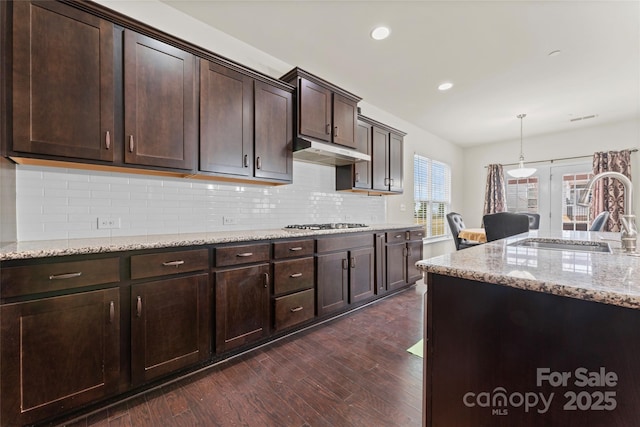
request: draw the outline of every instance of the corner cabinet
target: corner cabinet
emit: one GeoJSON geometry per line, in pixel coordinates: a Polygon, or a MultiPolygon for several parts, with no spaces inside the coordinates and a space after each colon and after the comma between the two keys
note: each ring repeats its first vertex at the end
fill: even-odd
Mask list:
{"type": "Polygon", "coordinates": [[[399,194],[403,192],[403,146],[405,133],[364,116],[360,115],[358,119],[358,133],[357,144],[358,150],[371,155],[371,162],[360,162],[353,165],[336,166],[336,190],[341,191],[367,192],[374,195],[399,194]]]}
{"type": "Polygon", "coordinates": [[[292,182],[293,108],[293,100],[292,89],[288,87],[281,88],[255,80],[249,76],[219,64],[202,59],[200,69],[200,171],[225,176],[231,179],[264,180],[283,184],[292,182]]]}
{"type": "Polygon", "coordinates": [[[280,79],[297,87],[297,135],[310,137],[319,140],[352,148],[356,148],[357,130],[357,104],[362,99],[318,77],[299,68],[295,68],[280,78],[280,79]]]}
{"type": "Polygon", "coordinates": [[[114,28],[112,23],[58,2],[42,2],[16,1],[8,4],[13,10],[13,67],[12,110],[13,134],[11,150],[18,156],[27,154],[68,157],[109,162],[114,161],[115,124],[114,117],[114,28]]]}
{"type": "Polygon", "coordinates": [[[1,276],[3,304],[0,308],[1,327],[0,332],[0,405],[2,425],[10,426],[31,424],[117,393],[120,379],[120,318],[119,266],[118,257],[98,260],[86,260],[71,262],[51,262],[13,267],[2,267],[1,276]],[[41,296],[63,289],[71,294],[47,297],[41,296]],[[90,286],[99,286],[108,288],[86,291],[90,286]],[[17,301],[7,303],[7,297],[17,301]]]}

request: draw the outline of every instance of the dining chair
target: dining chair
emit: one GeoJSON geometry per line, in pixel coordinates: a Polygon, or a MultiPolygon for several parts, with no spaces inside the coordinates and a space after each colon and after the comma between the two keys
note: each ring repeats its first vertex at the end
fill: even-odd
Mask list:
{"type": "Polygon", "coordinates": [[[589,231],[603,231],[604,228],[610,215],[609,211],[603,211],[595,217],[589,229],[589,231]]]}
{"type": "Polygon", "coordinates": [[[538,230],[540,225],[540,214],[535,213],[523,212],[518,212],[516,213],[528,216],[529,222],[529,229],[532,230],[538,230]]]}
{"type": "Polygon", "coordinates": [[[483,215],[483,221],[487,239],[488,242],[500,239],[529,231],[529,218],[527,215],[507,212],[501,212],[499,213],[483,215]]]}
{"type": "Polygon", "coordinates": [[[455,244],[456,250],[460,250],[481,244],[478,242],[474,242],[458,237],[460,231],[466,228],[464,223],[460,214],[455,212],[451,212],[446,215],[448,224],[455,244]]]}

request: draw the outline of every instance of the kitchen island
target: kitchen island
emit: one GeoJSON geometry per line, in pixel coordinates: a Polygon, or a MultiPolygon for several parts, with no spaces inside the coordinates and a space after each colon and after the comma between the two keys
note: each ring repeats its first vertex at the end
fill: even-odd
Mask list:
{"type": "Polygon", "coordinates": [[[417,267],[426,274],[427,292],[425,296],[425,357],[424,414],[426,426],[467,427],[494,426],[640,426],[640,362],[640,257],[621,253],[618,233],[565,232],[543,235],[531,232],[418,262],[417,267]],[[555,244],[539,245],[536,241],[555,242],[569,240],[579,242],[582,246],[548,249],[555,244]],[[609,243],[612,253],[603,253],[593,250],[609,243]]]}

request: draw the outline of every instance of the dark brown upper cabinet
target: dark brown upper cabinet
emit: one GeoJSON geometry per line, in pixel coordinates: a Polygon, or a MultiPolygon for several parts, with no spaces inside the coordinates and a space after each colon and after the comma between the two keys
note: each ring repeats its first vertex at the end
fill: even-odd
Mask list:
{"type": "Polygon", "coordinates": [[[97,17],[57,2],[38,2],[19,1],[10,3],[13,9],[13,89],[12,114],[13,134],[11,151],[18,157],[24,153],[59,156],[102,161],[113,161],[115,132],[114,127],[114,33],[113,24],[97,17]]]}
{"type": "Polygon", "coordinates": [[[255,86],[255,177],[264,178],[288,182],[292,182],[293,115],[293,96],[291,91],[287,91],[277,87],[256,81],[255,86]]]}
{"type": "Polygon", "coordinates": [[[255,80],[249,76],[213,62],[202,60],[200,77],[201,81],[200,114],[200,170],[233,178],[263,181],[280,184],[291,182],[292,178],[293,95],[290,86],[277,87],[255,80]]]}
{"type": "Polygon", "coordinates": [[[195,100],[195,56],[162,42],[129,30],[124,31],[124,105],[125,163],[131,164],[190,170],[195,168],[195,153],[197,142],[197,120],[195,100]]]}
{"type": "Polygon", "coordinates": [[[209,61],[201,60],[200,69],[200,171],[235,175],[247,177],[253,175],[253,79],[248,76],[209,61]]]}
{"type": "MultiPolygon", "coordinates": [[[[366,192],[372,190],[372,162],[368,161],[363,161],[350,165],[336,166],[336,190],[346,190],[366,192]]],[[[372,125],[366,121],[358,120],[356,144],[356,149],[360,152],[372,155],[372,125]]]]}
{"type": "Polygon", "coordinates": [[[371,155],[371,162],[360,162],[350,165],[336,167],[336,190],[342,190],[366,192],[377,195],[403,193],[403,139],[406,134],[403,132],[364,116],[360,115],[358,119],[358,132],[357,145],[358,151],[364,152],[371,155]]]}
{"type": "Polygon", "coordinates": [[[297,127],[296,132],[298,136],[305,136],[328,142],[350,147],[356,149],[357,119],[357,104],[361,98],[299,68],[295,68],[282,77],[282,80],[292,84],[298,88],[297,95],[297,127]]]}

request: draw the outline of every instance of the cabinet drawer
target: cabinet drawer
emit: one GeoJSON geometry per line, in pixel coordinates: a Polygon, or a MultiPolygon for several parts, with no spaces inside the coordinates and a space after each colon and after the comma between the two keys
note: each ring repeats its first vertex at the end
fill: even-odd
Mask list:
{"type": "Polygon", "coordinates": [[[299,240],[295,241],[286,241],[273,243],[273,258],[278,259],[312,255],[314,251],[314,240],[299,240]]]}
{"type": "Polygon", "coordinates": [[[386,233],[386,242],[389,243],[398,243],[406,241],[408,238],[408,234],[406,230],[397,230],[393,231],[390,231],[386,233]]]}
{"type": "Polygon", "coordinates": [[[373,234],[363,234],[361,235],[346,235],[337,237],[323,238],[317,240],[317,253],[345,250],[358,247],[369,246],[373,246],[374,241],[373,234]]]}
{"type": "Polygon", "coordinates": [[[88,286],[120,282],[119,258],[107,258],[70,262],[48,263],[36,265],[2,268],[0,272],[0,278],[2,289],[2,299],[16,296],[76,288],[88,286]]]}
{"type": "Polygon", "coordinates": [[[305,321],[314,317],[314,312],[315,300],[314,295],[315,291],[312,289],[311,289],[275,299],[275,321],[274,326],[276,330],[283,329],[305,321]]]}
{"type": "Polygon", "coordinates": [[[239,245],[217,248],[215,250],[215,261],[217,267],[228,266],[250,263],[268,261],[270,257],[269,244],[265,243],[266,244],[239,245]]]}
{"type": "Polygon", "coordinates": [[[311,257],[307,258],[278,262],[274,262],[274,294],[282,294],[312,287],[314,286],[314,259],[311,257]]]}
{"type": "Polygon", "coordinates": [[[410,233],[410,240],[422,240],[425,236],[425,231],[422,229],[418,229],[420,230],[411,230],[410,233]]]}
{"type": "Polygon", "coordinates": [[[131,257],[131,279],[137,279],[168,275],[194,271],[207,270],[209,266],[208,249],[198,249],[200,250],[180,251],[176,251],[143,255],[135,255],[131,257]]]}

